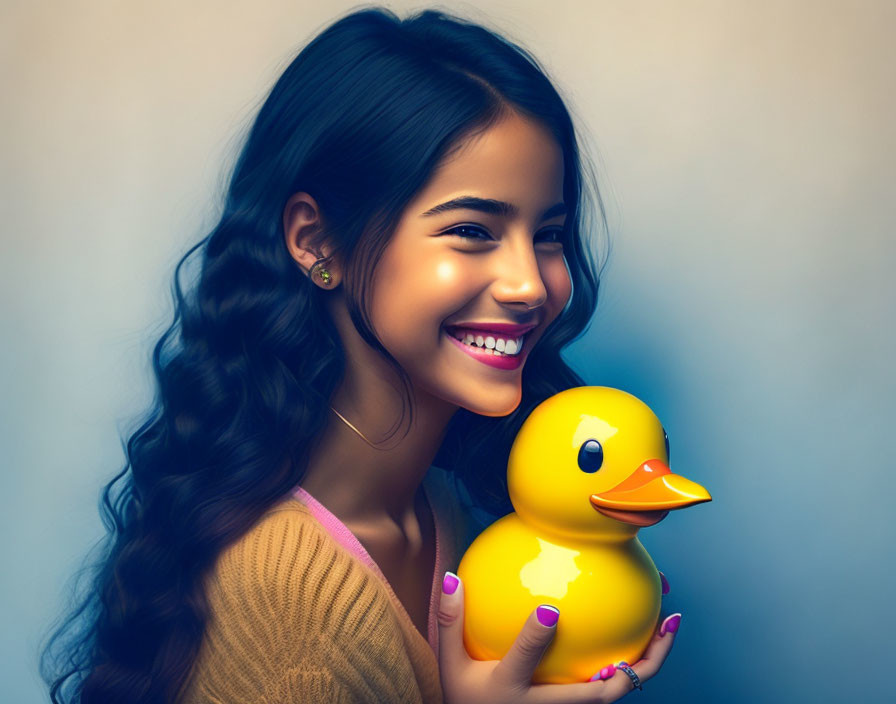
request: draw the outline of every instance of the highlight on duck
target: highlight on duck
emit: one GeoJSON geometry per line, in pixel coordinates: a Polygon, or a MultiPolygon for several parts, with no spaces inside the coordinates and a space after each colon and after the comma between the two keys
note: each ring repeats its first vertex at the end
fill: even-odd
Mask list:
{"type": "Polygon", "coordinates": [[[662,590],[660,573],[636,535],[641,528],[657,524],[673,511],[712,500],[706,488],[669,470],[669,439],[658,417],[644,402],[623,390],[602,386],[583,386],[562,391],[540,403],[525,420],[512,445],[507,468],[508,491],[515,511],[495,521],[474,540],[459,563],[458,574],[465,586],[464,644],[471,657],[482,660],[501,659],[511,646],[528,615],[541,603],[557,607],[561,614],[556,631],[533,676],[533,683],[586,682],[595,671],[620,661],[637,662],[653,636],[661,607],[662,590]]]}

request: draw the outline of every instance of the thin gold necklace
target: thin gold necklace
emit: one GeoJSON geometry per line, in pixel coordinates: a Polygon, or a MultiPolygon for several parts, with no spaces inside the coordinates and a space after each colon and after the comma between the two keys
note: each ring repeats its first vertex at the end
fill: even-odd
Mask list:
{"type": "Polygon", "coordinates": [[[351,423],[341,414],[336,409],[329,405],[330,408],[341,420],[370,446],[375,449],[380,450],[388,449],[379,446],[371,441],[357,428],[351,423]]]}

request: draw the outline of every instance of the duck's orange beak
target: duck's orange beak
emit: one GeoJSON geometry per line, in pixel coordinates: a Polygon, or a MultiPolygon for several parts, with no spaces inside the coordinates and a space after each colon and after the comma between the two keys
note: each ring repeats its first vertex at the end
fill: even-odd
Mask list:
{"type": "Polygon", "coordinates": [[[704,487],[672,472],[665,463],[656,459],[650,459],[641,464],[631,475],[608,491],[591,495],[590,500],[595,509],[613,518],[641,525],[650,525],[662,519],[668,511],[686,507],[711,500],[711,496],[704,487]],[[643,511],[643,521],[631,520],[643,511]]]}

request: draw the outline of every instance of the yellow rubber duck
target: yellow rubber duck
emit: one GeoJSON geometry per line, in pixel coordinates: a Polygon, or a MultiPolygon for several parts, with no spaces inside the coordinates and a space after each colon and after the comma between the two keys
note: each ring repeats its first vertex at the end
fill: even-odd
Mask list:
{"type": "Polygon", "coordinates": [[[659,419],[647,405],[629,393],[611,387],[583,386],[559,392],[538,405],[526,419],[512,445],[507,468],[508,491],[515,511],[494,522],[475,539],[461,560],[457,573],[465,586],[464,644],[471,657],[482,660],[500,659],[507,653],[529,614],[541,603],[557,607],[563,617],[534,674],[533,683],[587,682],[593,673],[612,663],[638,661],[653,635],[661,607],[661,578],[652,560],[636,536],[639,529],[660,522],[670,511],[712,500],[705,488],[669,470],[668,438],[659,419]]]}

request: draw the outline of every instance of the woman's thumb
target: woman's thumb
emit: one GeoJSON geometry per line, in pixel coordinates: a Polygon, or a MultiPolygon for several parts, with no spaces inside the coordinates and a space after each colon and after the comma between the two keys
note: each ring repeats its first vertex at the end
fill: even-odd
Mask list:
{"type": "Polygon", "coordinates": [[[464,597],[463,586],[457,575],[452,572],[448,571],[444,574],[440,603],[437,617],[439,628],[439,659],[440,669],[443,673],[454,672],[465,660],[469,658],[463,644],[463,603],[464,597]]]}
{"type": "Polygon", "coordinates": [[[549,646],[554,636],[559,616],[559,609],[553,606],[544,604],[531,613],[511,647],[495,668],[493,675],[497,680],[502,680],[511,686],[524,688],[530,685],[534,673],[545,651],[549,646]]]}

